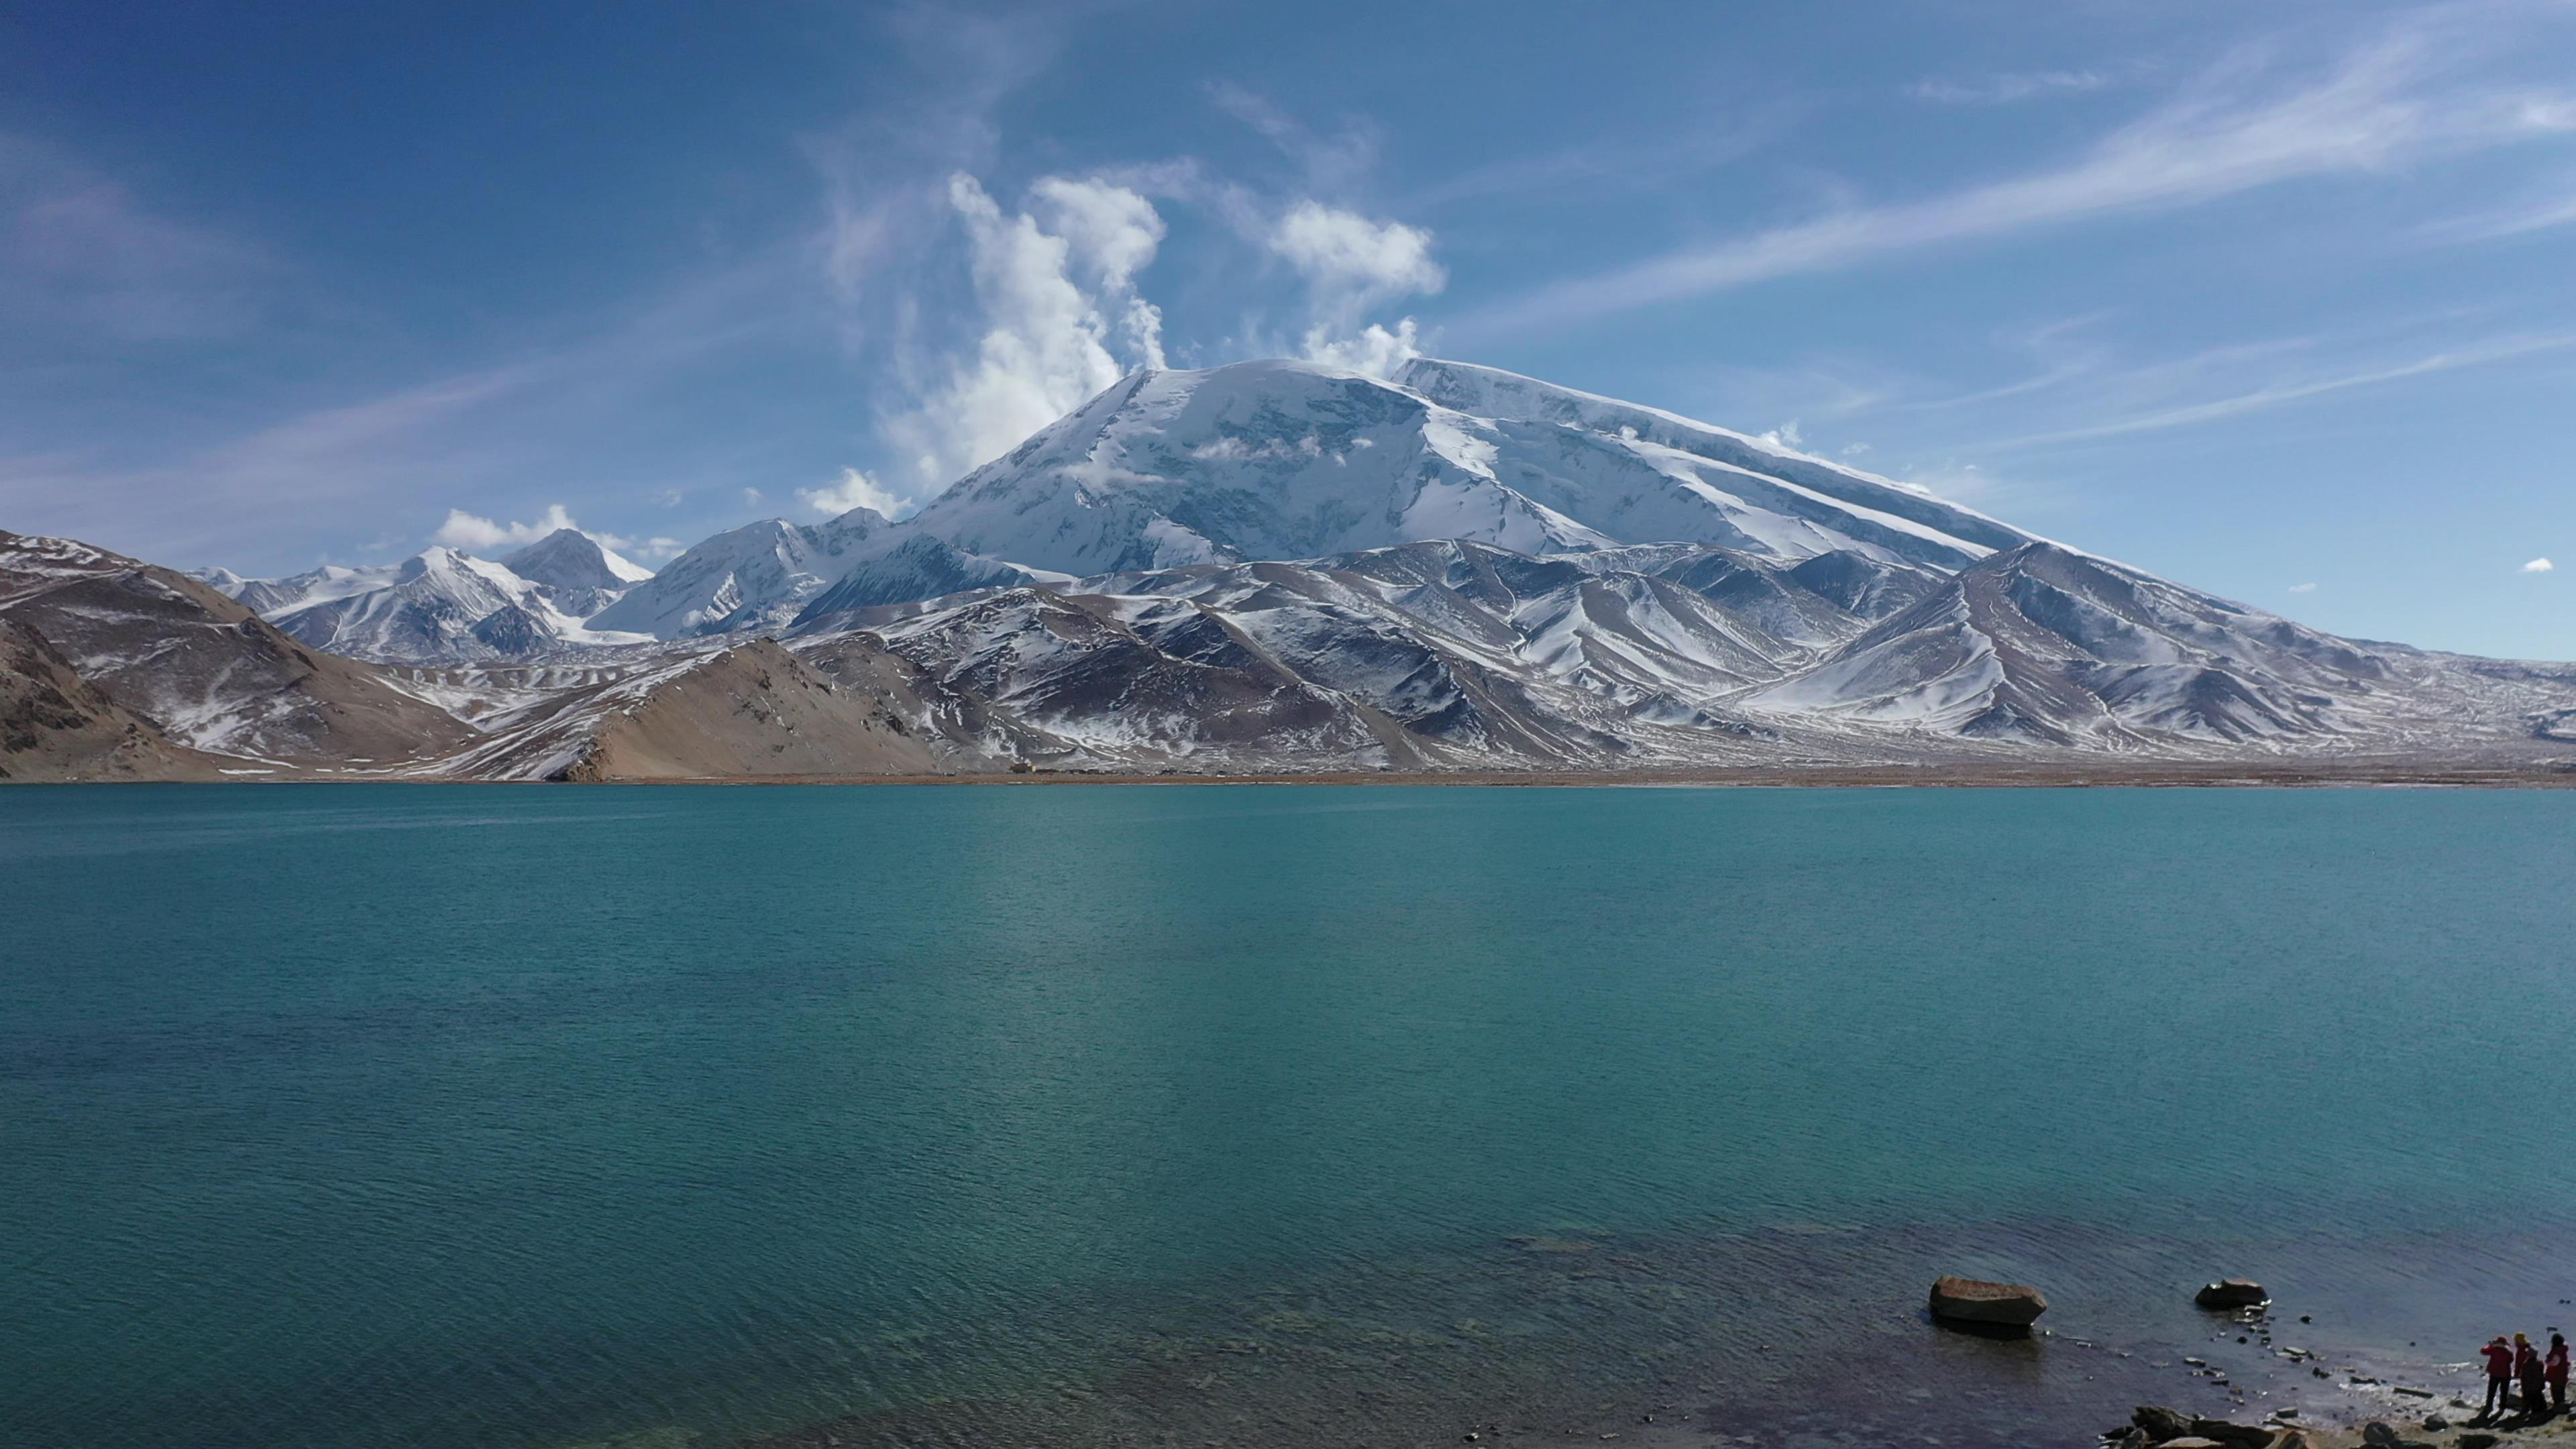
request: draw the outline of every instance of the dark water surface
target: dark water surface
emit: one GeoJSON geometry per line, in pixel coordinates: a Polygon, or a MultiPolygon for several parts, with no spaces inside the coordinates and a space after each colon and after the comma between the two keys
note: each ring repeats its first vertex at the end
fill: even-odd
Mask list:
{"type": "Polygon", "coordinates": [[[2185,1353],[2225,1367],[2250,1407],[2351,1408],[2346,1373],[2434,1385],[2488,1333],[2575,1319],[2576,792],[1550,790],[1292,787],[582,789],[355,787],[0,791],[0,1445],[711,1447],[769,1434],[801,1443],[1081,1444],[1583,1442],[2083,1443],[2140,1397],[2226,1407],[2185,1353]],[[1923,1286],[1942,1270],[2030,1278],[2050,1291],[2049,1337],[1995,1344],[1923,1324],[1923,1286]],[[2276,1339],[2327,1353],[2328,1381],[2189,1308],[2189,1287],[2220,1272],[2261,1275],[2280,1298],[2276,1339]]]}

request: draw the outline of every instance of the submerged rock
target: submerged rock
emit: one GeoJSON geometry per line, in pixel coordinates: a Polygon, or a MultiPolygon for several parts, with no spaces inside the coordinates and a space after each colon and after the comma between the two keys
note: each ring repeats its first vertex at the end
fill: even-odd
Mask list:
{"type": "Polygon", "coordinates": [[[1932,1286],[1929,1305],[1934,1318],[1952,1322],[2026,1328],[2048,1309],[2047,1301],[2037,1288],[2027,1285],[1992,1282],[1945,1275],[1932,1286]]]}

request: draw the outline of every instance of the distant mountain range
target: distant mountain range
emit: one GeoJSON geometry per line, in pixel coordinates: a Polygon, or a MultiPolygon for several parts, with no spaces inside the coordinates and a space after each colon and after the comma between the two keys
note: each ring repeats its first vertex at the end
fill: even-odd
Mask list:
{"type": "Polygon", "coordinates": [[[1004,772],[1693,771],[1744,767],[2099,760],[2476,762],[2524,770],[2576,763],[2576,666],[2486,661],[2339,639],[2045,540],[1913,488],[1718,427],[1476,366],[1418,359],[1390,381],[1305,363],[1269,362],[1131,376],[898,522],[863,508],[811,527],[772,519],[712,537],[652,573],[570,528],[491,561],[438,547],[399,564],[254,581],[216,570],[191,579],[69,541],[0,536],[0,771],[13,778],[751,778],[1004,772]]]}

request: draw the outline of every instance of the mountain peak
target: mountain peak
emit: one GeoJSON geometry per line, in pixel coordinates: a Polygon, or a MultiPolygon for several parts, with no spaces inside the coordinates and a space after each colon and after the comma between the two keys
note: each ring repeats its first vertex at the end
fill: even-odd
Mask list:
{"type": "Polygon", "coordinates": [[[587,591],[623,589],[652,576],[652,572],[626,559],[589,534],[567,526],[497,560],[513,573],[535,583],[562,590],[587,591]]]}

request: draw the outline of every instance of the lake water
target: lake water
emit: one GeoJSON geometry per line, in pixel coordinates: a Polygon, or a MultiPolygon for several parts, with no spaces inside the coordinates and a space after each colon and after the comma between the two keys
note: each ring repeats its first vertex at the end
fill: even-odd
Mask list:
{"type": "Polygon", "coordinates": [[[2247,1406],[2354,1412],[2397,1383],[2452,1391],[2474,1342],[2576,1315],[2576,792],[1628,790],[1323,787],[526,788],[42,788],[0,792],[0,1442],[12,1446],[489,1446],[819,1444],[1504,1443],[2081,1443],[2143,1398],[2225,1409],[2231,1390],[2179,1361],[2208,1358],[2247,1406]],[[2044,1337],[1996,1343],[1930,1327],[1921,1296],[1941,1271],[2036,1280],[2053,1299],[2044,1337]],[[2227,1272],[2273,1286],[2278,1340],[2326,1354],[2328,1380],[2189,1306],[2192,1285],[2227,1272]]]}

